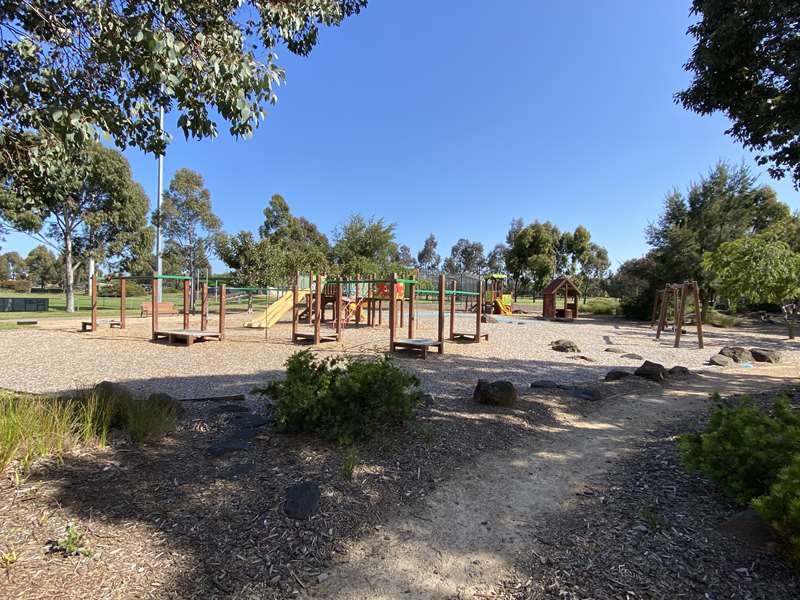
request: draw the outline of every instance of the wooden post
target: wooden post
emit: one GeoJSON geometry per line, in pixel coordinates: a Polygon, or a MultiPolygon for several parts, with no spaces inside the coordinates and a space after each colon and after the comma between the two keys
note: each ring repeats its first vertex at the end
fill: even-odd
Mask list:
{"type": "Polygon", "coordinates": [[[292,342],[294,342],[296,338],[297,329],[298,313],[298,299],[300,274],[298,270],[295,275],[292,290],[293,297],[292,320],[292,342]]]}
{"type": "Polygon", "coordinates": [[[438,351],[440,354],[444,354],[444,340],[445,318],[445,295],[446,287],[444,274],[440,274],[439,279],[439,289],[438,312],[438,343],[439,341],[438,351]]]}
{"type": "Polygon", "coordinates": [[[675,336],[674,347],[679,348],[683,325],[686,299],[686,295],[688,291],[688,285],[685,281],[678,292],[676,288],[676,294],[680,298],[676,297],[675,336]]]}
{"type": "MultiPolygon", "coordinates": [[[[399,324],[400,328],[404,328],[404,305],[406,300],[405,297],[405,293],[404,296],[401,300],[400,298],[399,307],[399,324]]],[[[405,287],[405,284],[402,285],[405,287]]]]}
{"type": "Polygon", "coordinates": [[[700,350],[704,347],[704,343],[702,325],[702,313],[699,296],[699,290],[696,282],[691,282],[691,283],[695,308],[695,317],[699,346],[700,350]]]}
{"type": "Polygon", "coordinates": [[[152,339],[156,341],[156,332],[158,328],[157,285],[158,281],[156,278],[152,278],[151,295],[151,329],[152,339]]]}
{"type": "Polygon", "coordinates": [[[396,311],[395,286],[396,274],[393,273],[390,279],[389,286],[389,322],[390,344],[390,352],[394,351],[396,320],[396,311]]]}
{"type": "Polygon", "coordinates": [[[220,284],[219,295],[219,327],[220,341],[224,341],[225,331],[226,302],[226,284],[220,284]]]}
{"type": "Polygon", "coordinates": [[[207,329],[208,313],[208,282],[203,282],[201,289],[201,330],[204,331],[207,329]]]}
{"type": "Polygon", "coordinates": [[[306,295],[307,319],[306,318],[307,324],[312,325],[312,304],[313,300],[311,287],[314,279],[314,273],[310,271],[309,276],[309,291],[306,295]]]}
{"type": "Polygon", "coordinates": [[[316,288],[314,292],[314,301],[316,308],[314,314],[314,343],[315,345],[320,343],[321,333],[320,329],[321,325],[321,301],[322,297],[321,282],[321,275],[317,272],[315,282],[316,288]]]}
{"type": "Polygon", "coordinates": [[[416,284],[412,283],[413,284],[408,284],[410,292],[408,307],[408,339],[414,339],[415,335],[415,300],[416,284]]]}
{"type": "Polygon", "coordinates": [[[368,326],[373,327],[375,326],[375,310],[374,303],[375,305],[374,294],[374,283],[375,275],[369,275],[368,298],[367,302],[368,310],[367,316],[368,320],[368,326]]]}
{"type": "Polygon", "coordinates": [[[667,308],[667,302],[669,291],[669,285],[667,285],[664,290],[664,294],[662,299],[659,318],[656,335],[656,339],[660,339],[660,336],[666,322],[667,308]]]}
{"type": "Polygon", "coordinates": [[[336,284],[335,302],[334,313],[337,342],[341,342],[342,336],[342,324],[341,319],[343,296],[342,283],[340,282],[336,284]]]}
{"type": "Polygon", "coordinates": [[[456,281],[454,280],[451,285],[451,290],[452,294],[450,300],[450,333],[449,338],[452,342],[454,340],[455,326],[455,317],[456,295],[456,281]]]}
{"type": "Polygon", "coordinates": [[[120,329],[126,329],[126,278],[122,277],[119,279],[120,285],[120,329]]]}
{"type": "Polygon", "coordinates": [[[93,332],[97,331],[97,294],[98,290],[97,285],[97,277],[96,272],[91,274],[91,286],[90,290],[91,298],[91,329],[93,332]]]}
{"type": "Polygon", "coordinates": [[[651,319],[651,329],[656,323],[656,317],[660,314],[658,310],[660,301],[662,297],[661,294],[661,290],[656,290],[655,296],[651,319]]]}
{"type": "Polygon", "coordinates": [[[477,302],[476,313],[476,343],[480,342],[482,320],[483,314],[483,308],[482,301],[484,290],[484,284],[482,280],[479,283],[479,301],[477,302]]]}
{"type": "Polygon", "coordinates": [[[189,321],[189,285],[190,283],[188,279],[183,279],[183,329],[188,331],[190,322],[189,321]]]}

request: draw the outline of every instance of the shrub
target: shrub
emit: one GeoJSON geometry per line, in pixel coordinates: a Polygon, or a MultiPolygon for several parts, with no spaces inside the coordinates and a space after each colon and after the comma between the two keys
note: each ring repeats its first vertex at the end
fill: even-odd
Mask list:
{"type": "Polygon", "coordinates": [[[20,293],[30,293],[32,288],[32,282],[25,280],[16,280],[13,287],[14,291],[20,293]]]}
{"type": "Polygon", "coordinates": [[[52,551],[61,553],[67,556],[92,556],[92,551],[86,544],[85,537],[73,523],[67,523],[65,530],[65,537],[57,541],[52,547],[52,551]]]}
{"type": "MultiPolygon", "coordinates": [[[[727,495],[744,504],[767,492],[781,469],[791,461],[794,454],[800,452],[800,417],[791,408],[786,398],[779,398],[775,403],[771,415],[757,408],[744,399],[738,406],[727,406],[720,403],[713,413],[709,425],[704,433],[681,436],[679,446],[684,463],[688,469],[702,473],[717,483],[727,495]]],[[[714,398],[719,403],[719,395],[714,398]]]]}
{"type": "Polygon", "coordinates": [[[352,481],[354,472],[358,464],[358,453],[356,449],[351,447],[344,456],[342,467],[342,476],[345,481],[352,481]]]}
{"type": "Polygon", "coordinates": [[[704,316],[704,323],[723,328],[730,328],[736,326],[739,321],[734,317],[720,312],[712,308],[708,308],[704,316]]]}
{"type": "MultiPolygon", "coordinates": [[[[120,298],[120,287],[119,280],[113,280],[112,282],[98,287],[98,297],[109,297],[120,298]]],[[[146,297],[148,294],[144,287],[135,281],[126,281],[126,297],[146,297]]]]}
{"type": "Polygon", "coordinates": [[[791,557],[795,562],[800,561],[800,454],[795,454],[791,463],[780,471],[768,494],[754,500],[753,505],[760,515],[776,529],[786,542],[790,552],[791,557]]]}
{"type": "Polygon", "coordinates": [[[175,427],[179,409],[177,402],[163,395],[154,395],[146,399],[134,398],[119,404],[117,410],[117,417],[119,425],[129,436],[133,442],[138,443],[154,440],[160,438],[175,427]]]}
{"type": "Polygon", "coordinates": [[[580,308],[581,311],[590,313],[596,315],[611,315],[616,314],[619,304],[619,300],[615,298],[604,297],[588,298],[580,308]]]}
{"type": "Polygon", "coordinates": [[[388,357],[378,360],[353,360],[345,363],[340,359],[317,359],[308,350],[294,353],[288,360],[286,377],[283,381],[273,382],[255,392],[271,397],[275,402],[277,427],[284,432],[316,432],[326,437],[348,443],[354,440],[367,437],[377,429],[410,418],[420,396],[417,378],[394,366],[388,357]]]}

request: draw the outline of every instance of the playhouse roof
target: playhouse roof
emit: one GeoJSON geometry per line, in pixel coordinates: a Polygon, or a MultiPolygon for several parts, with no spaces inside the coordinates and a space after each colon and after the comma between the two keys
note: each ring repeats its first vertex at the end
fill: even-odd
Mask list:
{"type": "Polygon", "coordinates": [[[572,292],[579,293],[579,289],[572,280],[567,277],[559,277],[554,279],[553,279],[543,291],[543,295],[546,294],[552,294],[556,292],[565,285],[572,292]]]}

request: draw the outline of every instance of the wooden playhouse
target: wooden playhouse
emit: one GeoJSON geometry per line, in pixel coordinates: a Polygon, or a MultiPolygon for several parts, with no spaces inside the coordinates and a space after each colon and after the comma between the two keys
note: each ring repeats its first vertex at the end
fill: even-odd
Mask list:
{"type": "Polygon", "coordinates": [[[578,305],[579,307],[580,292],[578,288],[570,278],[566,277],[559,277],[552,280],[543,291],[543,318],[573,320],[578,318],[579,314],[578,305]],[[563,296],[563,308],[557,308],[559,295],[563,296]]]}

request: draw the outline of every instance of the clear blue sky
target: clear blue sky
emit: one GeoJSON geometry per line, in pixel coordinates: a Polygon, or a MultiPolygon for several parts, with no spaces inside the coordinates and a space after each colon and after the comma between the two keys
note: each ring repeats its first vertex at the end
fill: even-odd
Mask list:
{"type": "MultiPolygon", "coordinates": [[[[187,167],[201,172],[226,230],[257,229],[263,208],[273,192],[283,194],[296,214],[308,217],[326,234],[355,211],[397,224],[397,238],[417,252],[428,233],[435,232],[443,257],[460,236],[481,241],[487,249],[503,241],[511,218],[550,220],[564,230],[585,224],[595,241],[608,248],[614,266],[647,250],[642,229],[659,214],[664,194],[676,186],[682,189],[720,159],[745,162],[795,210],[800,204],[790,181],[773,182],[743,149],[723,133],[728,123],[722,116],[701,117],[676,106],[671,97],[689,81],[682,68],[690,53],[688,0],[581,1],[567,4],[510,0],[502,3],[471,0],[372,0],[364,12],[338,28],[325,31],[310,58],[280,54],[289,80],[279,91],[279,104],[251,140],[236,140],[225,134],[211,141],[184,141],[179,131],[167,154],[165,185],[176,168],[187,167]]],[[[156,166],[154,158],[126,150],[136,178],[155,200],[156,166]]],[[[27,251],[34,243],[13,235],[3,246],[27,251]]],[[[166,125],[174,134],[174,115],[166,125]]]]}

